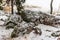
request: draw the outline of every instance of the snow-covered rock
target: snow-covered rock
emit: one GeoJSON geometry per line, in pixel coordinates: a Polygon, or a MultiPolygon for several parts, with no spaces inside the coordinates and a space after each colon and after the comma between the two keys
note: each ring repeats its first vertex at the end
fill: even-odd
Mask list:
{"type": "Polygon", "coordinates": [[[8,17],[4,15],[0,16],[0,21],[1,19],[5,21],[6,19],[7,21],[8,17]]]}
{"type": "MultiPolygon", "coordinates": [[[[11,37],[10,39],[10,35],[13,30],[11,29],[7,30],[3,27],[0,27],[0,40],[6,40],[4,39],[9,40],[57,40],[58,38],[59,37],[54,37],[50,35],[55,32],[60,30],[60,28],[56,28],[51,26],[40,24],[37,26],[35,26],[41,29],[42,31],[42,35],[40,36],[33,33],[33,31],[29,34],[23,35],[25,36],[20,36],[12,39],[11,37]]],[[[59,34],[59,33],[58,32],[58,34],[59,34]]]]}
{"type": "Polygon", "coordinates": [[[1,27],[0,25],[0,40],[5,40],[10,39],[11,31],[12,33],[13,29],[6,30],[5,27],[1,27]]]}
{"type": "Polygon", "coordinates": [[[0,26],[4,25],[4,22],[2,21],[0,21],[0,26]]]}
{"type": "Polygon", "coordinates": [[[0,15],[1,15],[5,14],[3,10],[0,10],[0,15]]]}
{"type": "MultiPolygon", "coordinates": [[[[16,38],[13,38],[14,40],[57,40],[58,37],[53,37],[53,36],[51,36],[52,33],[56,31],[60,30],[60,28],[56,28],[51,26],[47,26],[47,25],[39,24],[38,26],[35,27],[37,27],[40,28],[42,30],[42,35],[41,36],[37,35],[32,32],[30,34],[27,34],[23,36],[20,36],[16,38]],[[50,31],[46,31],[46,30],[50,30],[50,31]]],[[[4,34],[5,33],[9,35],[9,32],[11,33],[10,29],[9,32],[8,31],[3,31],[3,33],[1,35],[4,34],[5,36],[8,36],[4,34]],[[6,32],[7,32],[7,33],[6,32]]],[[[2,37],[2,36],[0,38],[7,38],[7,37],[2,37]]],[[[2,30],[5,30],[5,29],[2,29],[2,30]]],[[[0,32],[2,32],[1,29],[0,32]]],[[[8,37],[8,38],[10,38],[8,37]]],[[[2,39],[1,39],[2,40],[2,39]]],[[[7,40],[7,39],[6,39],[7,40]]],[[[9,40],[9,39],[8,39],[9,40]]],[[[11,40],[12,40],[12,39],[11,40]]]]}

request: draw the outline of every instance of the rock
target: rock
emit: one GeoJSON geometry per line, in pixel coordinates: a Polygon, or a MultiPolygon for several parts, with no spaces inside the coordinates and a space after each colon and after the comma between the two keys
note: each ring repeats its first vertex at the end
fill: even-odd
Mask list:
{"type": "Polygon", "coordinates": [[[35,27],[36,26],[33,22],[29,22],[31,23],[28,23],[28,28],[30,26],[31,27],[35,27]]]}
{"type": "Polygon", "coordinates": [[[13,28],[17,25],[17,24],[11,21],[10,21],[6,24],[6,26],[7,24],[6,29],[13,28]]]}
{"type": "Polygon", "coordinates": [[[59,37],[60,35],[60,31],[57,31],[51,34],[53,37],[59,37]]]}
{"type": "Polygon", "coordinates": [[[21,27],[17,28],[19,27],[14,27],[14,29],[12,33],[11,34],[11,38],[13,38],[23,35],[23,33],[25,30],[26,29],[21,27]]]}
{"type": "Polygon", "coordinates": [[[4,25],[4,21],[0,21],[0,26],[3,26],[4,25]]]}
{"type": "Polygon", "coordinates": [[[0,10],[0,15],[1,15],[5,14],[3,10],[0,10]]]}
{"type": "Polygon", "coordinates": [[[9,20],[15,22],[16,23],[20,23],[22,20],[21,16],[16,14],[15,14],[11,15],[11,16],[9,20]]]}
{"type": "Polygon", "coordinates": [[[51,30],[47,30],[45,31],[51,32],[51,30]]]}
{"type": "Polygon", "coordinates": [[[33,26],[33,25],[27,23],[27,24],[28,25],[24,26],[26,24],[21,25],[21,23],[19,27],[18,25],[14,27],[14,31],[12,32],[11,37],[14,38],[20,36],[25,36],[23,35],[28,34],[32,32],[33,30],[35,34],[37,34],[41,35],[42,33],[41,29],[34,27],[33,26]]]}
{"type": "MultiPolygon", "coordinates": [[[[60,20],[58,18],[57,20],[54,16],[41,12],[42,11],[39,12],[27,10],[25,10],[25,11],[27,18],[27,22],[28,20],[30,24],[30,22],[35,24],[33,25],[36,26],[39,24],[43,24],[53,26],[57,26],[55,25],[60,24],[56,22],[60,20]]],[[[12,15],[11,15],[8,21],[11,21],[15,23],[20,25],[21,22],[24,21],[21,17],[20,15],[14,14],[12,15]]],[[[22,24],[25,25],[27,24],[22,24]]]]}
{"type": "Polygon", "coordinates": [[[23,20],[20,24],[19,23],[20,27],[24,28],[29,27],[28,23],[27,23],[24,21],[23,20]]]}
{"type": "Polygon", "coordinates": [[[7,17],[8,16],[2,15],[0,16],[0,20],[3,19],[1,20],[5,21],[9,18],[7,17]]]}
{"type": "MultiPolygon", "coordinates": [[[[28,23],[22,19],[20,15],[14,14],[10,16],[9,20],[5,23],[7,25],[5,26],[9,26],[6,28],[11,28],[9,27],[13,28],[14,28],[14,29],[11,35],[12,38],[17,37],[21,35],[28,34],[32,32],[33,30],[35,34],[37,34],[41,35],[42,33],[41,29],[40,29],[34,26],[38,26],[37,25],[42,23],[43,24],[52,26],[56,25],[56,22],[60,19],[56,19],[54,16],[46,14],[47,13],[40,12],[36,12],[36,14],[34,10],[34,12],[32,11],[27,11],[26,16],[27,14],[27,19],[30,21],[28,23]]],[[[60,36],[60,34],[56,33],[52,33],[51,35],[55,37],[56,37],[60,36]]]]}
{"type": "Polygon", "coordinates": [[[33,28],[35,34],[37,34],[41,35],[42,33],[41,29],[40,29],[36,27],[33,28]]]}
{"type": "Polygon", "coordinates": [[[8,27],[5,27],[9,29],[10,28],[14,28],[14,26],[15,26],[22,22],[22,20],[21,16],[14,14],[12,15],[11,15],[7,21],[6,21],[4,25],[8,27]]]}
{"type": "Polygon", "coordinates": [[[54,16],[50,14],[45,13],[40,11],[36,12],[38,11],[25,10],[26,16],[27,14],[27,19],[29,19],[29,21],[35,23],[35,25],[37,25],[41,23],[42,24],[53,26],[55,26],[60,23],[56,21],[59,21],[60,19],[58,18],[57,18],[54,16]]]}
{"type": "Polygon", "coordinates": [[[59,40],[60,40],[60,38],[56,39],[59,40]]]}

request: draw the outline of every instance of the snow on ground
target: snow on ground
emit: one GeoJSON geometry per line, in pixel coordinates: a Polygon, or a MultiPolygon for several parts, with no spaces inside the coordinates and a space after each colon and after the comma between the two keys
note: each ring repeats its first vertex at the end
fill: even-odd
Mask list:
{"type": "Polygon", "coordinates": [[[1,27],[0,25],[0,40],[7,40],[10,36],[13,29],[6,30],[5,27],[1,27]]]}
{"type": "Polygon", "coordinates": [[[56,31],[60,30],[60,28],[56,28],[54,27],[41,24],[37,25],[39,26],[35,26],[41,29],[42,31],[42,35],[41,36],[37,35],[32,32],[30,34],[26,34],[26,35],[22,37],[20,36],[16,38],[10,39],[9,39],[10,35],[13,30],[13,29],[6,30],[5,27],[1,27],[0,25],[0,40],[6,40],[4,39],[8,40],[6,39],[10,40],[57,40],[58,37],[52,37],[51,34],[52,33],[56,31]],[[45,31],[48,30],[50,31],[45,31]]]}
{"type": "MultiPolygon", "coordinates": [[[[57,38],[51,36],[51,33],[56,32],[54,31],[60,30],[60,28],[54,28],[54,27],[41,24],[40,23],[37,27],[41,28],[42,32],[42,35],[41,36],[33,34],[32,32],[27,36],[27,40],[57,40],[57,38]],[[50,30],[51,32],[46,31],[46,30],[50,30]]],[[[23,38],[22,37],[22,39],[23,39],[23,38]]],[[[24,38],[24,40],[25,40],[25,39],[24,38]]]]}
{"type": "MultiPolygon", "coordinates": [[[[48,11],[50,12],[50,5],[51,0],[26,0],[25,5],[33,6],[31,5],[36,6],[42,7],[40,9],[40,10],[45,12],[49,12],[48,11]]],[[[56,12],[60,9],[60,0],[53,0],[53,11],[56,12]]]]}

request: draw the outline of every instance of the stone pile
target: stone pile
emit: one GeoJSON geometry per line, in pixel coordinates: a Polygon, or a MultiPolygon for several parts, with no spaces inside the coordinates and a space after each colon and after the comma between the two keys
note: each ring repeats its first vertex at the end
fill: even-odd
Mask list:
{"type": "Polygon", "coordinates": [[[28,23],[22,19],[20,15],[14,14],[13,14],[10,16],[9,17],[7,21],[6,21],[4,25],[7,26],[6,29],[13,28],[14,28],[14,29],[11,35],[12,39],[14,37],[18,37],[20,35],[28,34],[34,30],[34,33],[39,34],[41,34],[42,33],[40,29],[35,27],[36,26],[39,24],[43,24],[47,25],[54,26],[58,24],[60,24],[58,21],[60,20],[60,19],[56,18],[54,18],[56,17],[42,12],[31,11],[29,10],[27,11],[25,11],[27,17],[28,18],[26,19],[30,21],[28,23]]]}

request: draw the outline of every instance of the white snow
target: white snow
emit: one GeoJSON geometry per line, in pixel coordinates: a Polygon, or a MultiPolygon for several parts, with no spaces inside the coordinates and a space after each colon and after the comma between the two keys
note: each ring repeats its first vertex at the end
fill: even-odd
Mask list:
{"type": "Polygon", "coordinates": [[[11,33],[13,29],[6,30],[5,27],[1,27],[0,25],[0,40],[5,40],[10,37],[11,33]]]}
{"type": "MultiPolygon", "coordinates": [[[[58,30],[60,30],[60,28],[56,28],[54,27],[41,24],[37,25],[39,26],[35,26],[41,29],[42,31],[42,35],[41,36],[37,35],[32,32],[30,34],[26,34],[26,35],[22,37],[20,36],[16,38],[12,38],[15,40],[57,40],[58,37],[52,37],[51,34],[52,33],[58,30]],[[52,32],[47,31],[45,30],[50,30],[52,32]],[[25,37],[26,37],[26,38],[25,39],[25,37]]],[[[11,33],[13,30],[13,29],[6,30],[4,27],[0,27],[0,40],[5,40],[1,38],[5,38],[7,40],[7,38],[9,38],[11,33]]],[[[9,40],[10,39],[8,39],[8,40],[9,40]]],[[[11,40],[12,40],[12,39],[11,38],[11,40]]]]}
{"type": "Polygon", "coordinates": [[[0,21],[0,26],[1,26],[5,23],[3,21],[0,21]]]}
{"type": "Polygon", "coordinates": [[[0,16],[0,19],[6,20],[8,17],[6,16],[0,16]]]}
{"type": "MultiPolygon", "coordinates": [[[[51,0],[26,0],[25,5],[34,6],[39,6],[41,11],[48,12],[50,12],[50,4],[51,0]]],[[[58,12],[60,9],[60,0],[53,0],[53,10],[54,12],[58,12]]]]}

